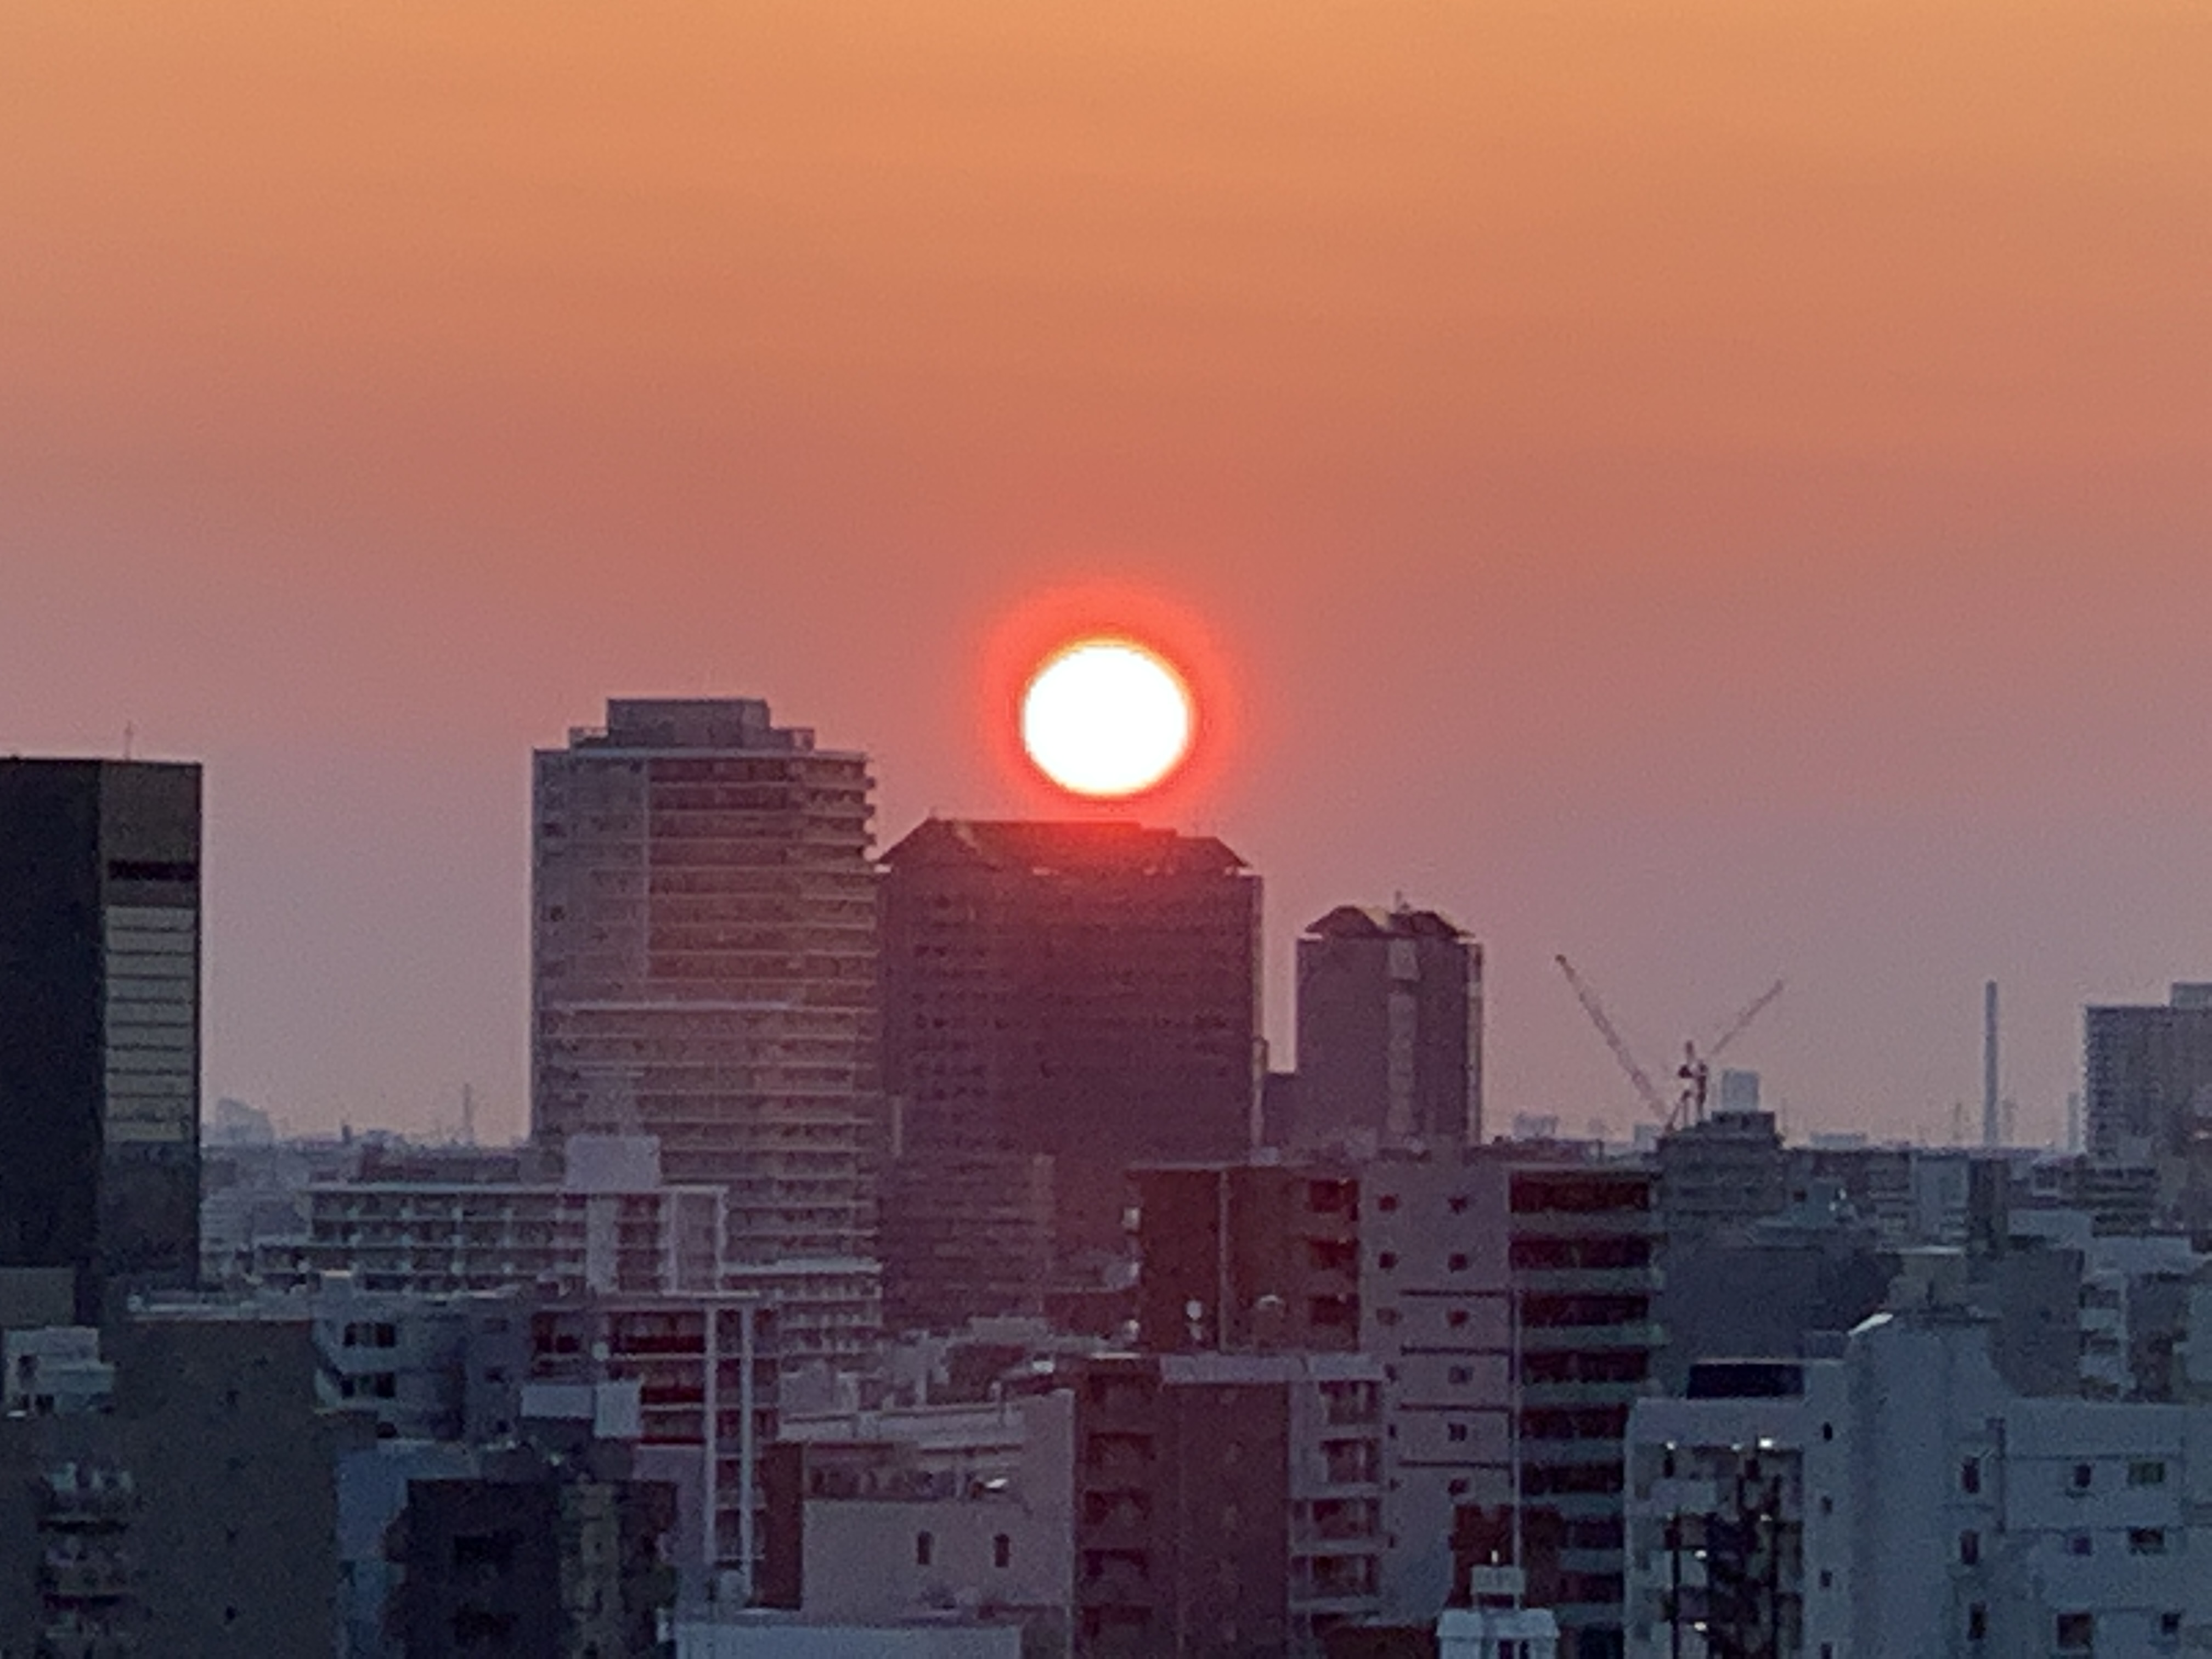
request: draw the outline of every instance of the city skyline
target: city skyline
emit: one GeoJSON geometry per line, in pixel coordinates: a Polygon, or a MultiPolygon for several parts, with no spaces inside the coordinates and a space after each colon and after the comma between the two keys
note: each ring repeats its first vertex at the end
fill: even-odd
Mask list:
{"type": "Polygon", "coordinates": [[[620,18],[476,9],[416,27],[232,3],[167,24],[36,4],[12,18],[0,76],[0,213],[32,253],[0,273],[0,750],[187,757],[207,765],[207,1084],[308,1127],[432,1127],[473,1084],[486,1135],[520,1131],[527,1038],[527,755],[617,695],[759,696],[878,765],[881,848],[926,816],[1022,816],[980,681],[1009,618],[1064,588],[1103,580],[1204,626],[1240,706],[1234,753],[1144,822],[1224,836],[1266,876],[1268,1030],[1285,1063],[1296,932],[1334,905],[1408,899],[1455,917],[1486,946],[1490,1111],[1629,1125],[1635,1104],[1549,963],[1562,950],[1584,967],[1654,1064],[1779,975],[1792,988],[1743,1048],[1792,1127],[1945,1137],[1952,1102],[1978,1100],[1979,986],[2004,983],[2008,1079],[2026,1140],[2059,1135],[2088,1001],[2148,1001],[2211,971],[2212,901],[2190,882],[2212,784],[2194,764],[2212,497],[2212,334],[2193,253],[2212,217],[2212,125],[2200,106],[2212,21],[2185,9],[1994,5],[1789,16],[1750,5],[1281,15],[1244,6],[1059,19],[976,0],[932,9],[620,18]]]}

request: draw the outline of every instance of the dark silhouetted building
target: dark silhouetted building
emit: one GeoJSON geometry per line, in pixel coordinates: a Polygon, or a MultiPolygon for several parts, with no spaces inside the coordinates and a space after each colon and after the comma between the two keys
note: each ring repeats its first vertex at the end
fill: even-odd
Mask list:
{"type": "Polygon", "coordinates": [[[2139,1164],[2186,1158],[2200,1139],[2212,1136],[2212,986],[2174,985],[2169,1005],[2090,1006],[2085,1012],[2086,1112],[2091,1153],[2101,1160],[2139,1164]]]}
{"type": "Polygon", "coordinates": [[[1052,1158],[1051,1239],[1061,1265],[1091,1265],[1123,1252],[1127,1166],[1143,1162],[1237,1158],[1251,1142],[1259,1084],[1260,881],[1222,842],[1115,822],[1007,823],[930,819],[885,854],[884,949],[886,1084],[897,1106],[900,1226],[884,1241],[888,1300],[911,1317],[942,1324],[969,1314],[1003,1313],[1004,1284],[975,1280],[964,1258],[943,1254],[937,1243],[963,1226],[999,1241],[1005,1256],[1035,1248],[1036,1217],[1006,1211],[1003,1194],[1021,1189],[1025,1159],[1052,1158]],[[1006,1172],[987,1213],[975,1210],[962,1166],[998,1158],[1006,1172]]]}
{"type": "Polygon", "coordinates": [[[341,1454],[374,1444],[368,1419],[318,1407],[315,1348],[307,1322],[187,1316],[128,1321],[102,1332],[51,1330],[9,1334],[10,1380],[21,1381],[23,1360],[39,1347],[47,1382],[69,1385],[27,1394],[13,1388],[0,1428],[0,1654],[173,1656],[223,1659],[332,1654],[337,1642],[339,1583],[337,1472],[341,1454]],[[56,1344],[74,1337],[82,1342],[66,1360],[56,1344]]]}
{"type": "Polygon", "coordinates": [[[1670,1249],[1684,1248],[1710,1237],[1736,1232],[1785,1209],[1790,1195],[1789,1170],[1782,1141],[1771,1112],[1722,1110],[1698,1121],[1676,1127],[1660,1134],[1656,1148],[1662,1224],[1670,1249]]]}
{"type": "Polygon", "coordinates": [[[738,1261],[860,1259],[872,1255],[872,1170],[883,1128],[877,1069],[876,872],[870,859],[871,781],[865,756],[817,750],[811,731],[774,726],[763,701],[611,700],[605,729],[572,731],[568,747],[536,755],[533,842],[533,1134],[552,1143],[582,1130],[657,1136],[671,1182],[718,1184],[728,1192],[729,1252],[738,1261]]]}
{"type": "Polygon", "coordinates": [[[1281,1656],[1316,1659],[1330,1632],[1371,1619],[1380,1609],[1380,1559],[1382,1549],[1380,1365],[1361,1355],[1110,1355],[1072,1364],[1062,1376],[1075,1389],[1074,1650],[1079,1659],[1153,1659],[1161,1655],[1281,1656]]]}
{"type": "Polygon", "coordinates": [[[674,1602],[675,1576],[664,1554],[675,1521],[675,1489],[527,1448],[514,1448],[494,1456],[481,1477],[410,1481],[407,1505],[389,1543],[400,1574],[393,1612],[402,1651],[412,1659],[480,1652],[534,1659],[659,1652],[657,1621],[674,1602]]]}
{"type": "Polygon", "coordinates": [[[1134,1172],[1139,1197],[1138,1343],[1148,1352],[1282,1350],[1352,1351],[1359,1341],[1358,1182],[1355,1174],[1316,1164],[1242,1163],[1140,1168],[1134,1172]]]}
{"type": "Polygon", "coordinates": [[[1354,1151],[1479,1144],[1482,1134],[1482,948],[1439,913],[1401,907],[1389,911],[1341,906],[1312,923],[1297,944],[1297,1080],[1292,1094],[1291,1144],[1302,1150],[1349,1148],[1354,1151]]]}
{"type": "Polygon", "coordinates": [[[167,1288],[193,1284],[198,1271],[198,1098],[201,774],[198,765],[95,760],[0,759],[0,1271],[69,1275],[78,1320],[96,1322],[105,1284],[167,1288]]]}

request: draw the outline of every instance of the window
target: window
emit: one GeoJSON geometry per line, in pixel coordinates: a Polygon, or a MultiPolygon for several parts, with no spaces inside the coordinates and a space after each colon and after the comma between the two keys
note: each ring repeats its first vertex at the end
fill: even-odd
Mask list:
{"type": "Polygon", "coordinates": [[[1462,1365],[1450,1367],[1448,1374],[1449,1382],[1454,1385],[1464,1386],[1471,1383],[1473,1380],[1472,1367],[1462,1365]]]}
{"type": "Polygon", "coordinates": [[[2177,1638],[2181,1634],[2183,1614],[2178,1611],[2168,1611],[2161,1613],[2160,1619],[2160,1633],[2162,1638],[2177,1638]]]}
{"type": "Polygon", "coordinates": [[[932,1565],[933,1555],[933,1535],[927,1530],[915,1534],[915,1565],[927,1568],[932,1565]]]}
{"type": "Polygon", "coordinates": [[[2078,1652],[2092,1651],[2094,1647],[2094,1615],[2087,1612],[2071,1612],[2057,1614],[2054,1632],[2056,1647],[2063,1650],[2078,1652]]]}
{"type": "Polygon", "coordinates": [[[1979,1540],[1978,1532],[1969,1530],[1960,1533],[1958,1540],[1958,1559],[1960,1565],[1970,1566],[1978,1565],[1979,1560],[1979,1540]]]}
{"type": "Polygon", "coordinates": [[[1833,1575],[1832,1570],[1824,1568],[1820,1571],[1819,1580],[1820,1587],[1824,1589],[1833,1588],[1833,1575]]]}
{"type": "Polygon", "coordinates": [[[2128,1534],[2128,1546],[2130,1553],[2139,1555],[2156,1555],[2165,1553],[2166,1549],[2166,1534],[2161,1528],[2131,1528],[2128,1534]]]}
{"type": "Polygon", "coordinates": [[[1377,1268],[1386,1272],[1395,1269],[1398,1261],[1396,1254],[1391,1251],[1382,1251],[1377,1256],[1377,1268]]]}
{"type": "Polygon", "coordinates": [[[1376,1324],[1385,1328],[1395,1327],[1399,1322],[1399,1315],[1396,1309],[1386,1306],[1377,1310],[1376,1315],[1376,1324]]]}
{"type": "Polygon", "coordinates": [[[1468,1323],[1469,1316],[1468,1310],[1455,1308],[1449,1310],[1447,1316],[1447,1322],[1451,1328],[1463,1328],[1468,1323]]]}
{"type": "Polygon", "coordinates": [[[1832,1498],[1823,1494],[1820,1500],[1820,1512],[1824,1516],[1832,1515],[1833,1511],[1832,1498]]]}
{"type": "Polygon", "coordinates": [[[1981,1470],[1978,1458],[1969,1457],[1962,1461],[1960,1471],[1960,1490],[1967,1494],[1978,1494],[1981,1490],[1981,1470]]]}
{"type": "Polygon", "coordinates": [[[1450,1197],[1447,1204],[1451,1213],[1457,1214],[1463,1213],[1468,1210],[1469,1200],[1466,1195],[1458,1194],[1450,1197]]]}
{"type": "Polygon", "coordinates": [[[1988,1616],[1986,1605],[1977,1602],[1969,1605],[1966,1619],[1966,1637],[1969,1641],[1978,1642],[1986,1639],[1988,1630],[1988,1616]]]}
{"type": "Polygon", "coordinates": [[[2083,1462],[2075,1464],[2072,1468],[2070,1480],[2071,1489],[2076,1492],[2085,1492],[2090,1490],[2094,1482],[2094,1465],[2083,1462]]]}
{"type": "Polygon", "coordinates": [[[1448,1425],[1447,1436],[1449,1440],[1455,1443],[1465,1443],[1468,1437],[1468,1430],[1466,1423],[1454,1422],[1448,1425]]]}
{"type": "Polygon", "coordinates": [[[1377,1207],[1381,1212],[1388,1212],[1395,1211],[1398,1206],[1399,1201],[1395,1194],[1384,1194],[1378,1196],[1377,1207]]]}
{"type": "Polygon", "coordinates": [[[2133,1487],[2165,1485],[2166,1476],[2166,1464],[2161,1460],[2138,1460],[2130,1462],[2128,1468],[2127,1484],[2133,1487]]]}
{"type": "Polygon", "coordinates": [[[1002,1570],[1010,1567],[1012,1558],[1012,1540],[1010,1535],[1002,1533],[995,1535],[994,1540],[994,1561],[996,1567],[1002,1570]]]}
{"type": "Polygon", "coordinates": [[[2075,1533],[2069,1536],[2066,1541],[2067,1553],[2075,1557],[2087,1557],[2093,1555],[2093,1542],[2091,1534],[2085,1533],[2075,1533]]]}
{"type": "Polygon", "coordinates": [[[1823,1423],[1821,1426],[1821,1437],[1824,1442],[1832,1442],[1834,1438],[1834,1427],[1832,1423],[1823,1423]]]}
{"type": "Polygon", "coordinates": [[[1467,1271],[1469,1261],[1468,1256],[1463,1253],[1454,1253],[1448,1258],[1448,1270],[1455,1273],[1467,1271]]]}

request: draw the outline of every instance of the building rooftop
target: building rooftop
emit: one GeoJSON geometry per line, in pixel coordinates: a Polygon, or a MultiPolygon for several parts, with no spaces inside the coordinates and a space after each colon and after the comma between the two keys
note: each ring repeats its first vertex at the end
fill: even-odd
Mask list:
{"type": "Polygon", "coordinates": [[[607,749],[679,749],[774,752],[806,752],[816,747],[811,728],[775,726],[767,701],[750,698],[626,699],[609,699],[605,726],[570,728],[568,746],[572,750],[607,749]]]}
{"type": "Polygon", "coordinates": [[[1308,925],[1304,933],[1306,937],[1328,939],[1430,938],[1463,942],[1472,936],[1437,910],[1409,908],[1402,904],[1390,909],[1351,905],[1340,906],[1308,925]]]}
{"type": "Polygon", "coordinates": [[[953,865],[1041,874],[1234,875],[1247,870],[1246,861],[1216,837],[1190,836],[1118,820],[977,820],[929,817],[882,855],[886,865],[953,865]]]}

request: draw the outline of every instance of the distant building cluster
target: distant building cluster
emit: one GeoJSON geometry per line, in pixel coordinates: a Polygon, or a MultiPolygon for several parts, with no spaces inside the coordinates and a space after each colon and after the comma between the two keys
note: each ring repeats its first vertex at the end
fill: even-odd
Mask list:
{"type": "Polygon", "coordinates": [[[2178,985],[2168,1006],[2086,1011],[2082,1151],[1786,1141],[1751,1072],[1686,1066],[1694,1108],[1624,1144],[1562,1137],[1559,1114],[1486,1099],[1483,946],[1436,909],[1343,903],[1297,939],[1294,1063],[1271,1067],[1261,1031],[1261,878],[1224,841],[1127,822],[930,818],[877,851],[870,765],[747,700],[623,700],[536,760],[532,847],[531,1134],[520,1146],[425,1145],[380,1131],[302,1139],[234,1099],[201,1114],[202,771],[132,761],[0,761],[0,1656],[669,1656],[679,1659],[2066,1659],[2212,1650],[2212,987],[2178,985]]]}

